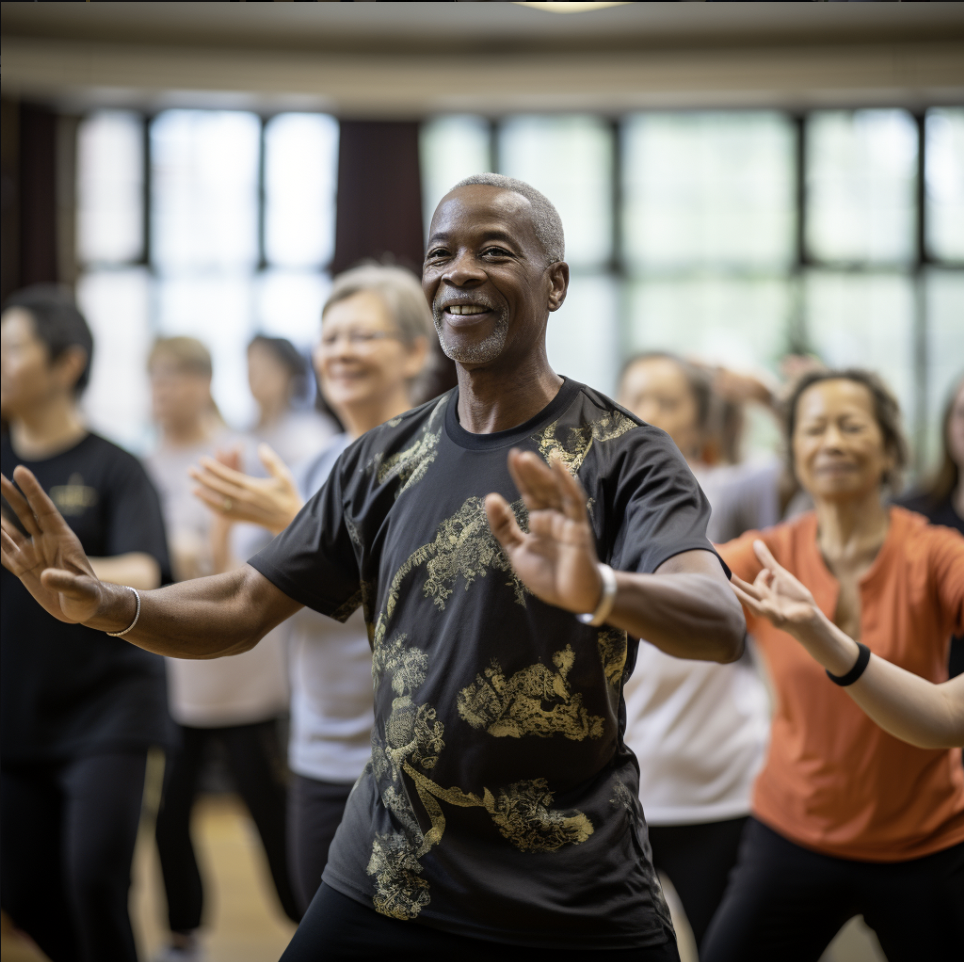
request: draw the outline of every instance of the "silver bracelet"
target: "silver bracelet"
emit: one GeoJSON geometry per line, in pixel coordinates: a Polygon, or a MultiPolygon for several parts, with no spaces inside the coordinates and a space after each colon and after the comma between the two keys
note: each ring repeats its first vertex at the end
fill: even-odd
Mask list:
{"type": "Polygon", "coordinates": [[[590,613],[578,614],[577,617],[582,623],[593,626],[601,626],[610,614],[614,605],[617,591],[617,583],[615,573],[609,565],[598,562],[597,566],[602,582],[602,594],[598,605],[594,612],[590,613]]]}
{"type": "Polygon", "coordinates": [[[141,611],[141,601],[140,596],[137,590],[130,586],[124,586],[134,594],[136,601],[136,610],[134,618],[132,622],[127,628],[122,631],[116,632],[104,632],[111,637],[122,637],[134,629],[138,621],[141,611]]]}

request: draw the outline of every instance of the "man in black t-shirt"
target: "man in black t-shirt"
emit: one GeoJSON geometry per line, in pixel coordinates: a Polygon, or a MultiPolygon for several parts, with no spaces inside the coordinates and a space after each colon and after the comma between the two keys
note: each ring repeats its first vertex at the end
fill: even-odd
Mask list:
{"type": "MultiPolygon", "coordinates": [[[[0,814],[0,868],[3,909],[54,959],[137,961],[137,952],[128,914],[131,865],[141,810],[149,750],[172,740],[163,659],[37,606],[22,582],[5,569],[0,576],[0,689],[2,810],[0,814]]],[[[67,294],[46,284],[18,292],[6,303],[0,322],[2,369],[0,408],[10,428],[0,442],[3,475],[27,468],[52,500],[99,578],[150,589],[169,579],[167,547],[158,496],[138,459],[85,428],[76,404],[88,377],[93,344],[88,325],[67,294]]],[[[17,533],[4,502],[4,530],[17,533]]]]}
{"type": "Polygon", "coordinates": [[[561,225],[552,204],[527,185],[491,174],[462,182],[443,199],[433,219],[422,279],[444,351],[458,363],[458,388],[364,435],[342,454],[327,483],[284,533],[240,571],[144,594],[139,609],[130,593],[98,582],[26,471],[16,474],[28,504],[4,478],[4,492],[22,517],[37,514],[30,540],[5,531],[2,558],[47,609],[105,630],[125,630],[136,645],[180,657],[212,657],[245,649],[303,604],[341,620],[362,605],[372,638],[375,705],[372,760],[352,794],[321,887],[284,959],[307,959],[323,945],[333,959],[344,949],[403,954],[449,951],[480,959],[498,943],[560,952],[625,951],[652,962],[677,958],[671,923],[651,864],[633,757],[623,743],[622,685],[631,671],[639,635],[675,656],[730,661],[740,656],[745,625],[721,564],[704,536],[709,506],[679,453],[663,432],[643,424],[596,391],[552,372],[544,350],[547,319],[563,302],[568,284],[561,225]]]}

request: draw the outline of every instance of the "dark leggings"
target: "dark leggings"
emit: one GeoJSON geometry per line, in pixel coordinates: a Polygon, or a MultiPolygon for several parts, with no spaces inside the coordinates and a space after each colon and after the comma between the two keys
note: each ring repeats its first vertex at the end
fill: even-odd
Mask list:
{"type": "Polygon", "coordinates": [[[29,934],[53,962],[136,962],[137,956],[128,911],[131,868],[141,810],[146,766],[146,751],[103,753],[58,764],[6,767],[2,770],[2,815],[0,819],[0,887],[3,907],[15,924],[29,934]]]}
{"type": "Polygon", "coordinates": [[[655,868],[669,878],[681,901],[697,945],[701,945],[710,922],[723,897],[729,875],[736,863],[741,836],[749,818],[744,817],[709,823],[672,826],[648,826],[655,868]]]}
{"type": "Polygon", "coordinates": [[[964,956],[964,843],[922,858],[904,862],[876,863],[847,860],[820,854],[793,843],[752,818],[743,836],[737,867],[701,950],[701,962],[815,962],[849,918],[860,915],[876,933],[888,962],[955,962],[964,956]]]}
{"type": "Polygon", "coordinates": [[[172,932],[189,933],[200,927],[203,907],[203,885],[190,833],[191,811],[195,800],[207,742],[216,739],[223,745],[238,791],[248,808],[259,832],[277,893],[284,913],[296,923],[301,917],[292,889],[287,867],[285,818],[286,798],[286,766],[282,753],[276,719],[261,723],[219,728],[180,727],[181,743],[166,771],[163,796],[156,827],[156,837],[168,907],[169,926],[172,932]]]}
{"type": "Polygon", "coordinates": [[[352,784],[334,783],[292,774],[288,794],[288,849],[290,870],[295,893],[302,914],[306,911],[321,883],[321,876],[327,862],[329,847],[343,815],[352,784]]]}
{"type": "MultiPolygon", "coordinates": [[[[281,962],[356,962],[360,960],[395,960],[457,959],[461,962],[491,962],[495,956],[508,954],[512,947],[504,944],[459,936],[418,923],[389,918],[322,883],[292,940],[282,957],[281,962]]],[[[601,960],[644,962],[680,962],[676,942],[672,940],[659,946],[628,950],[601,951],[516,948],[527,956],[543,955],[582,962],[601,960]]]]}

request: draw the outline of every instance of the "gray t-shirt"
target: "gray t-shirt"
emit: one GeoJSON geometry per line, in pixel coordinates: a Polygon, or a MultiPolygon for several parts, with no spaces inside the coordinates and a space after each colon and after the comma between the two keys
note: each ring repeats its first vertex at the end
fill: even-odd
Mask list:
{"type": "Polygon", "coordinates": [[[411,919],[468,937],[534,947],[577,949],[619,949],[657,945],[673,938],[670,918],[652,865],[634,758],[623,742],[624,710],[622,687],[636,654],[624,631],[583,625],[573,614],[537,600],[517,578],[485,520],[484,496],[497,491],[507,498],[524,528],[528,517],[506,467],[510,447],[559,456],[585,487],[600,558],[619,569],[647,573],[681,551],[712,548],[704,536],[710,507],[682,457],[664,432],[642,423],[595,391],[568,379],[552,402],[531,420],[510,431],[472,435],[457,422],[457,389],[364,435],[341,455],[327,483],[282,535],[249,562],[288,596],[340,620],[362,604],[372,640],[375,701],[372,761],[355,786],[330,854],[323,881],[340,892],[397,919],[411,919]]]}

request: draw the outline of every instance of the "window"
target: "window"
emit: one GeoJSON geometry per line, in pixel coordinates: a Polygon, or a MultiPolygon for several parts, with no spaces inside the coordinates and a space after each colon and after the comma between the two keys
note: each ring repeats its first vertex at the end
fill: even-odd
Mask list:
{"type": "Polygon", "coordinates": [[[123,111],[102,111],[85,118],[79,129],[77,250],[82,269],[77,296],[94,330],[96,346],[91,385],[84,402],[91,425],[137,451],[148,444],[148,404],[144,364],[154,336],[198,335],[213,353],[215,399],[228,422],[240,429],[255,414],[246,381],[245,347],[258,330],[286,337],[306,351],[315,340],[322,305],[330,287],[328,268],[333,253],[338,134],[337,121],[326,115],[288,113],[266,119],[244,111],[167,110],[151,118],[123,111]]]}
{"type": "Polygon", "coordinates": [[[424,195],[428,217],[445,190],[462,177],[488,168],[529,181],[556,202],[565,225],[572,282],[565,306],[549,319],[549,359],[558,370],[614,394],[621,359],[634,352],[659,348],[736,368],[776,373],[784,353],[810,350],[834,366],[866,366],[880,371],[900,399],[919,470],[937,457],[939,414],[951,385],[964,369],[964,108],[939,108],[918,116],[899,109],[825,110],[798,116],[772,110],[655,112],[610,119],[592,115],[519,115],[496,120],[466,116],[435,118],[423,128],[424,195]]]}

